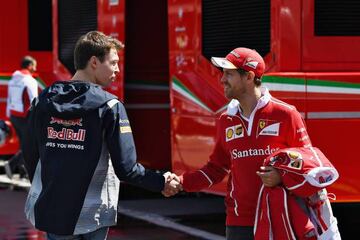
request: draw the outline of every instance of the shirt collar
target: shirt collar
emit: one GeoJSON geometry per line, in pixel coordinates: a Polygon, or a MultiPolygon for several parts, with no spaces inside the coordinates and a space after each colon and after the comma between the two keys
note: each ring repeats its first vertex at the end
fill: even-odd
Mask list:
{"type": "Polygon", "coordinates": [[[30,75],[31,76],[32,75],[30,71],[29,70],[24,68],[25,69],[21,69],[20,72],[25,75],[30,75]]]}
{"type": "MultiPolygon", "coordinates": [[[[261,92],[261,96],[256,105],[255,109],[259,109],[262,108],[270,101],[271,95],[266,87],[262,87],[260,88],[261,92]]],[[[232,99],[229,103],[227,107],[227,115],[234,116],[239,112],[241,111],[240,105],[241,107],[241,105],[239,101],[235,99],[232,99]]]]}

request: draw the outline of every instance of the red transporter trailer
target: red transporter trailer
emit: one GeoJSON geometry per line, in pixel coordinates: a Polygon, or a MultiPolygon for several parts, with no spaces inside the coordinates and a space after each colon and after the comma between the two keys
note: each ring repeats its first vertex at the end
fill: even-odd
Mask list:
{"type": "MultiPolygon", "coordinates": [[[[226,0],[222,1],[210,0],[76,0],[13,0],[4,2],[0,11],[0,76],[1,118],[4,118],[7,81],[10,73],[18,67],[19,58],[28,53],[38,59],[39,81],[42,88],[58,79],[69,79],[73,71],[73,48],[78,37],[88,31],[97,29],[117,37],[124,42],[126,46],[120,61],[121,74],[109,90],[124,100],[131,122],[137,147],[139,160],[148,167],[160,169],[170,169],[178,173],[199,168],[207,161],[215,140],[215,121],[227,105],[220,82],[221,72],[209,62],[211,56],[224,56],[233,48],[243,46],[255,49],[264,57],[267,67],[263,81],[273,95],[297,107],[305,119],[312,142],[324,152],[340,172],[340,178],[328,191],[336,194],[337,206],[359,214],[360,181],[356,168],[360,158],[356,152],[360,131],[360,28],[359,5],[357,1],[313,0],[226,0]]],[[[225,195],[225,181],[204,191],[225,195]]],[[[0,149],[0,154],[13,154],[17,147],[9,141],[6,146],[0,149]]]]}

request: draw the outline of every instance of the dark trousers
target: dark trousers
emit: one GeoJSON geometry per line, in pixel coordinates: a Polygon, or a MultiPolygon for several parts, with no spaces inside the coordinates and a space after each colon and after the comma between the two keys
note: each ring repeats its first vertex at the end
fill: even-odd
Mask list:
{"type": "Polygon", "coordinates": [[[104,227],[91,232],[79,235],[57,235],[49,233],[47,233],[47,240],[106,240],[109,228],[110,227],[104,227]]]}
{"type": "Polygon", "coordinates": [[[26,170],[24,164],[24,158],[21,149],[22,143],[27,130],[27,118],[18,117],[12,116],[10,116],[10,120],[14,127],[20,142],[20,150],[10,159],[9,160],[9,164],[10,168],[13,172],[18,168],[21,177],[23,177],[27,175],[26,170]]]}
{"type": "Polygon", "coordinates": [[[251,226],[226,226],[226,240],[253,240],[254,238],[253,231],[253,227],[251,226]]]}

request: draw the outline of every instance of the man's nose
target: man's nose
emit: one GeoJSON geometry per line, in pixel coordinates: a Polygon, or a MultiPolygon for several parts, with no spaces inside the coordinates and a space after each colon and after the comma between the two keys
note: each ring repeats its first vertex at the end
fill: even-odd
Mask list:
{"type": "Polygon", "coordinates": [[[117,75],[120,71],[118,64],[116,64],[114,71],[115,74],[117,75]]]}
{"type": "Polygon", "coordinates": [[[226,82],[226,78],[225,78],[224,74],[223,74],[220,79],[220,83],[225,83],[226,82]]]}

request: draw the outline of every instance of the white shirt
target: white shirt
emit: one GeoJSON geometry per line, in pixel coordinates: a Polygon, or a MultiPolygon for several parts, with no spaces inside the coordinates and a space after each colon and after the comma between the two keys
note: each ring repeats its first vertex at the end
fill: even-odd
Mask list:
{"type": "Polygon", "coordinates": [[[38,84],[36,80],[32,77],[30,73],[26,73],[25,71],[15,71],[10,80],[8,84],[8,92],[6,112],[7,117],[10,117],[11,111],[14,111],[20,113],[24,113],[28,110],[24,108],[23,93],[26,89],[30,102],[31,103],[34,98],[38,96],[38,84]]]}

